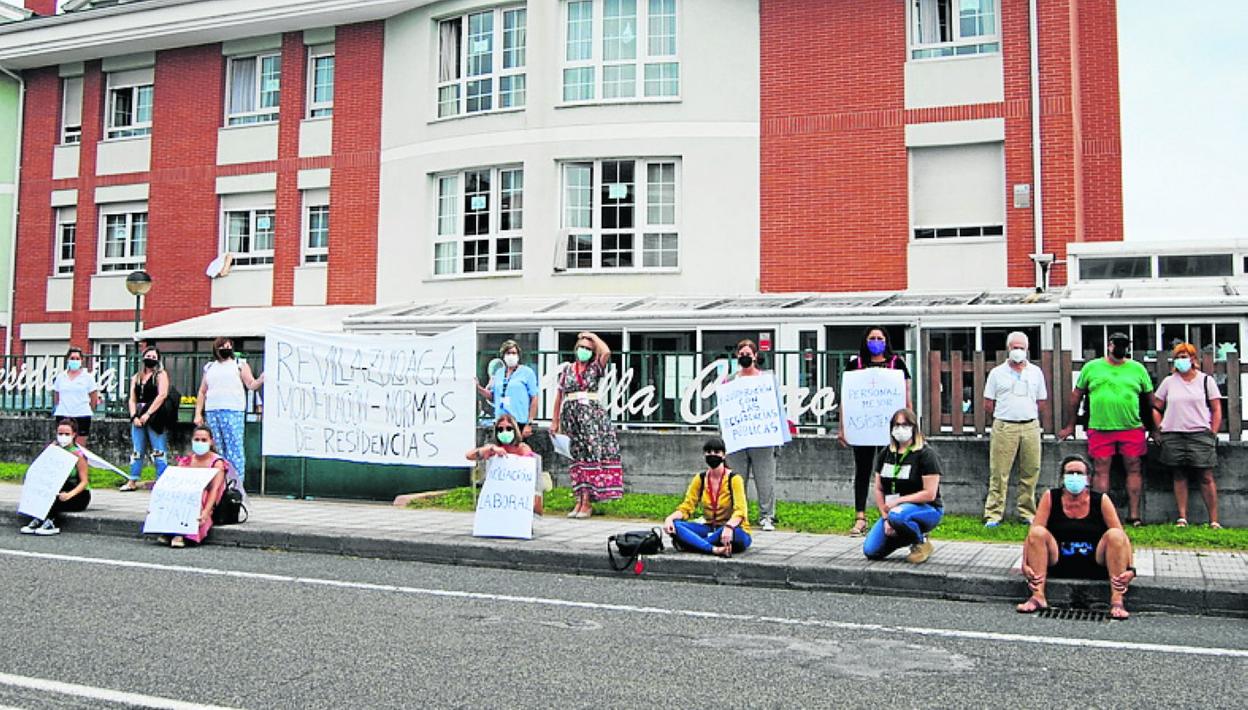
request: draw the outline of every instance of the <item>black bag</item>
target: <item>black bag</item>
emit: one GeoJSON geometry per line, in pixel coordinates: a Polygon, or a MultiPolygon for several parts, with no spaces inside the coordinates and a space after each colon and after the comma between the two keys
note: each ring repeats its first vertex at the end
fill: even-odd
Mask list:
{"type": "Polygon", "coordinates": [[[243,495],[234,482],[230,481],[223,493],[221,499],[213,509],[212,518],[215,525],[229,525],[243,523],[249,518],[243,495]]]}
{"type": "Polygon", "coordinates": [[[634,564],[641,555],[647,555],[659,553],[665,549],[661,535],[661,531],[658,527],[648,530],[632,531],[610,536],[607,541],[607,545],[611,567],[616,571],[623,571],[634,564]],[[617,562],[616,549],[624,560],[622,564],[617,562]],[[615,550],[611,549],[614,542],[615,550]]]}

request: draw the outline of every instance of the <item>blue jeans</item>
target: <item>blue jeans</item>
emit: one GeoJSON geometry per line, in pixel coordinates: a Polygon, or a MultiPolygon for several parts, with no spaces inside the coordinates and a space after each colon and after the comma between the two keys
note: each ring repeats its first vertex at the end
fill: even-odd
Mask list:
{"type": "Polygon", "coordinates": [[[131,429],[133,452],[130,467],[129,480],[136,481],[140,479],[144,457],[150,446],[152,458],[158,478],[167,467],[167,433],[158,433],[147,427],[140,427],[132,424],[131,429]]]}
{"type": "MultiPolygon", "coordinates": [[[[711,553],[713,546],[720,546],[723,526],[715,527],[701,523],[696,523],[682,520],[678,520],[673,523],[675,528],[674,543],[677,548],[707,553],[711,553]]],[[[738,526],[733,535],[732,550],[734,554],[742,552],[749,547],[752,541],[752,537],[738,526]]]]}
{"type": "Polygon", "coordinates": [[[863,546],[863,553],[868,558],[877,560],[882,559],[901,547],[921,543],[926,534],[939,524],[943,516],[943,511],[925,503],[905,503],[889,511],[888,521],[896,533],[891,537],[886,535],[884,529],[884,519],[878,520],[868,533],[863,546]]]}

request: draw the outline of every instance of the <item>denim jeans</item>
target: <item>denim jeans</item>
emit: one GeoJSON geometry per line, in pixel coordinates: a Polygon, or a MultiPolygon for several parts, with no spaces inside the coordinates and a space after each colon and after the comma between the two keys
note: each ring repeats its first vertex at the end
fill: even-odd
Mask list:
{"type": "MultiPolygon", "coordinates": [[[[696,523],[683,520],[678,520],[673,523],[675,528],[674,543],[678,548],[708,553],[712,552],[712,547],[720,545],[723,526],[715,527],[701,523],[696,523]]],[[[732,546],[733,553],[739,553],[748,548],[752,541],[751,536],[739,527],[734,530],[732,546]]]]}
{"type": "Polygon", "coordinates": [[[943,516],[942,510],[925,503],[905,503],[890,510],[887,520],[896,533],[892,536],[886,536],[884,529],[884,519],[877,520],[867,535],[863,547],[863,554],[870,559],[882,559],[901,547],[921,543],[926,533],[937,527],[943,516]]]}
{"type": "Polygon", "coordinates": [[[129,479],[135,481],[140,479],[144,457],[150,448],[152,458],[158,478],[167,467],[167,432],[158,433],[147,427],[140,427],[132,424],[131,429],[133,452],[131,461],[129,479]]]}

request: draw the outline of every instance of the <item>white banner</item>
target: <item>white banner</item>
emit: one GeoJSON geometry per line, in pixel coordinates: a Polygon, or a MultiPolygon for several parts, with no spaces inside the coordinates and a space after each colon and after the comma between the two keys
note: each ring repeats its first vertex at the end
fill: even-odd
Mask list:
{"type": "Polygon", "coordinates": [[[533,500],[537,486],[538,458],[508,455],[494,457],[488,460],[485,480],[479,497],[474,521],[473,536],[532,539],[533,500]]]}
{"type": "Polygon", "coordinates": [[[470,465],[463,454],[475,444],[476,394],[474,384],[476,341],[475,325],[466,325],[434,337],[322,333],[271,327],[266,334],[265,357],[263,452],[265,456],[294,456],[385,464],[464,467],[470,465]]]}
{"type": "Polygon", "coordinates": [[[889,444],[891,416],[898,410],[906,406],[904,374],[900,370],[881,368],[868,368],[843,372],[841,388],[841,415],[843,431],[848,444],[858,446],[883,446],[889,444]]]}
{"type": "Polygon", "coordinates": [[[54,444],[47,447],[30,465],[25,475],[18,505],[19,513],[41,520],[46,519],[54,501],[77,464],[78,456],[54,444]]]}
{"type": "Polygon", "coordinates": [[[777,381],[773,374],[767,373],[763,375],[738,377],[717,386],[717,401],[721,433],[728,453],[754,447],[781,446],[789,440],[787,421],[783,410],[777,381]]]}
{"type": "Polygon", "coordinates": [[[198,521],[201,514],[203,491],[218,470],[214,468],[198,468],[171,466],[162,473],[152,489],[148,513],[143,530],[144,534],[151,533],[182,535],[196,534],[199,529],[198,521]]]}

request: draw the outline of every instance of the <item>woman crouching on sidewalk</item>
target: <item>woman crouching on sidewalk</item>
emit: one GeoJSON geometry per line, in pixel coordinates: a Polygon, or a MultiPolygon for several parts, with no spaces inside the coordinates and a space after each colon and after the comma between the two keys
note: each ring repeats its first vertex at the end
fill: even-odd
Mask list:
{"type": "Polygon", "coordinates": [[[484,461],[495,456],[515,455],[525,457],[532,457],[537,459],[536,489],[533,501],[533,511],[537,516],[544,513],[544,495],[543,478],[541,472],[541,458],[524,442],[522,429],[512,414],[502,413],[496,419],[494,425],[494,444],[488,443],[480,447],[475,447],[467,452],[466,459],[473,461],[484,461]]]}
{"type": "Polygon", "coordinates": [[[683,500],[676,510],[666,518],[663,528],[672,537],[674,546],[682,550],[709,553],[725,557],[745,551],[752,542],[748,520],[748,504],[743,477],[725,467],[726,447],[721,437],[712,437],[705,442],[703,447],[707,469],[693,476],[683,500]],[[700,505],[705,522],[693,522],[688,519],[700,505]]]}
{"type": "Polygon", "coordinates": [[[891,443],[877,455],[873,467],[875,474],[875,501],[881,517],[870,530],[863,545],[863,553],[867,558],[875,560],[883,559],[899,548],[908,545],[912,549],[906,561],[916,564],[925,562],[934,551],[927,535],[944,518],[939,486],[943,464],[934,449],[926,443],[919,429],[917,414],[905,407],[893,414],[890,423],[891,443]]]}

